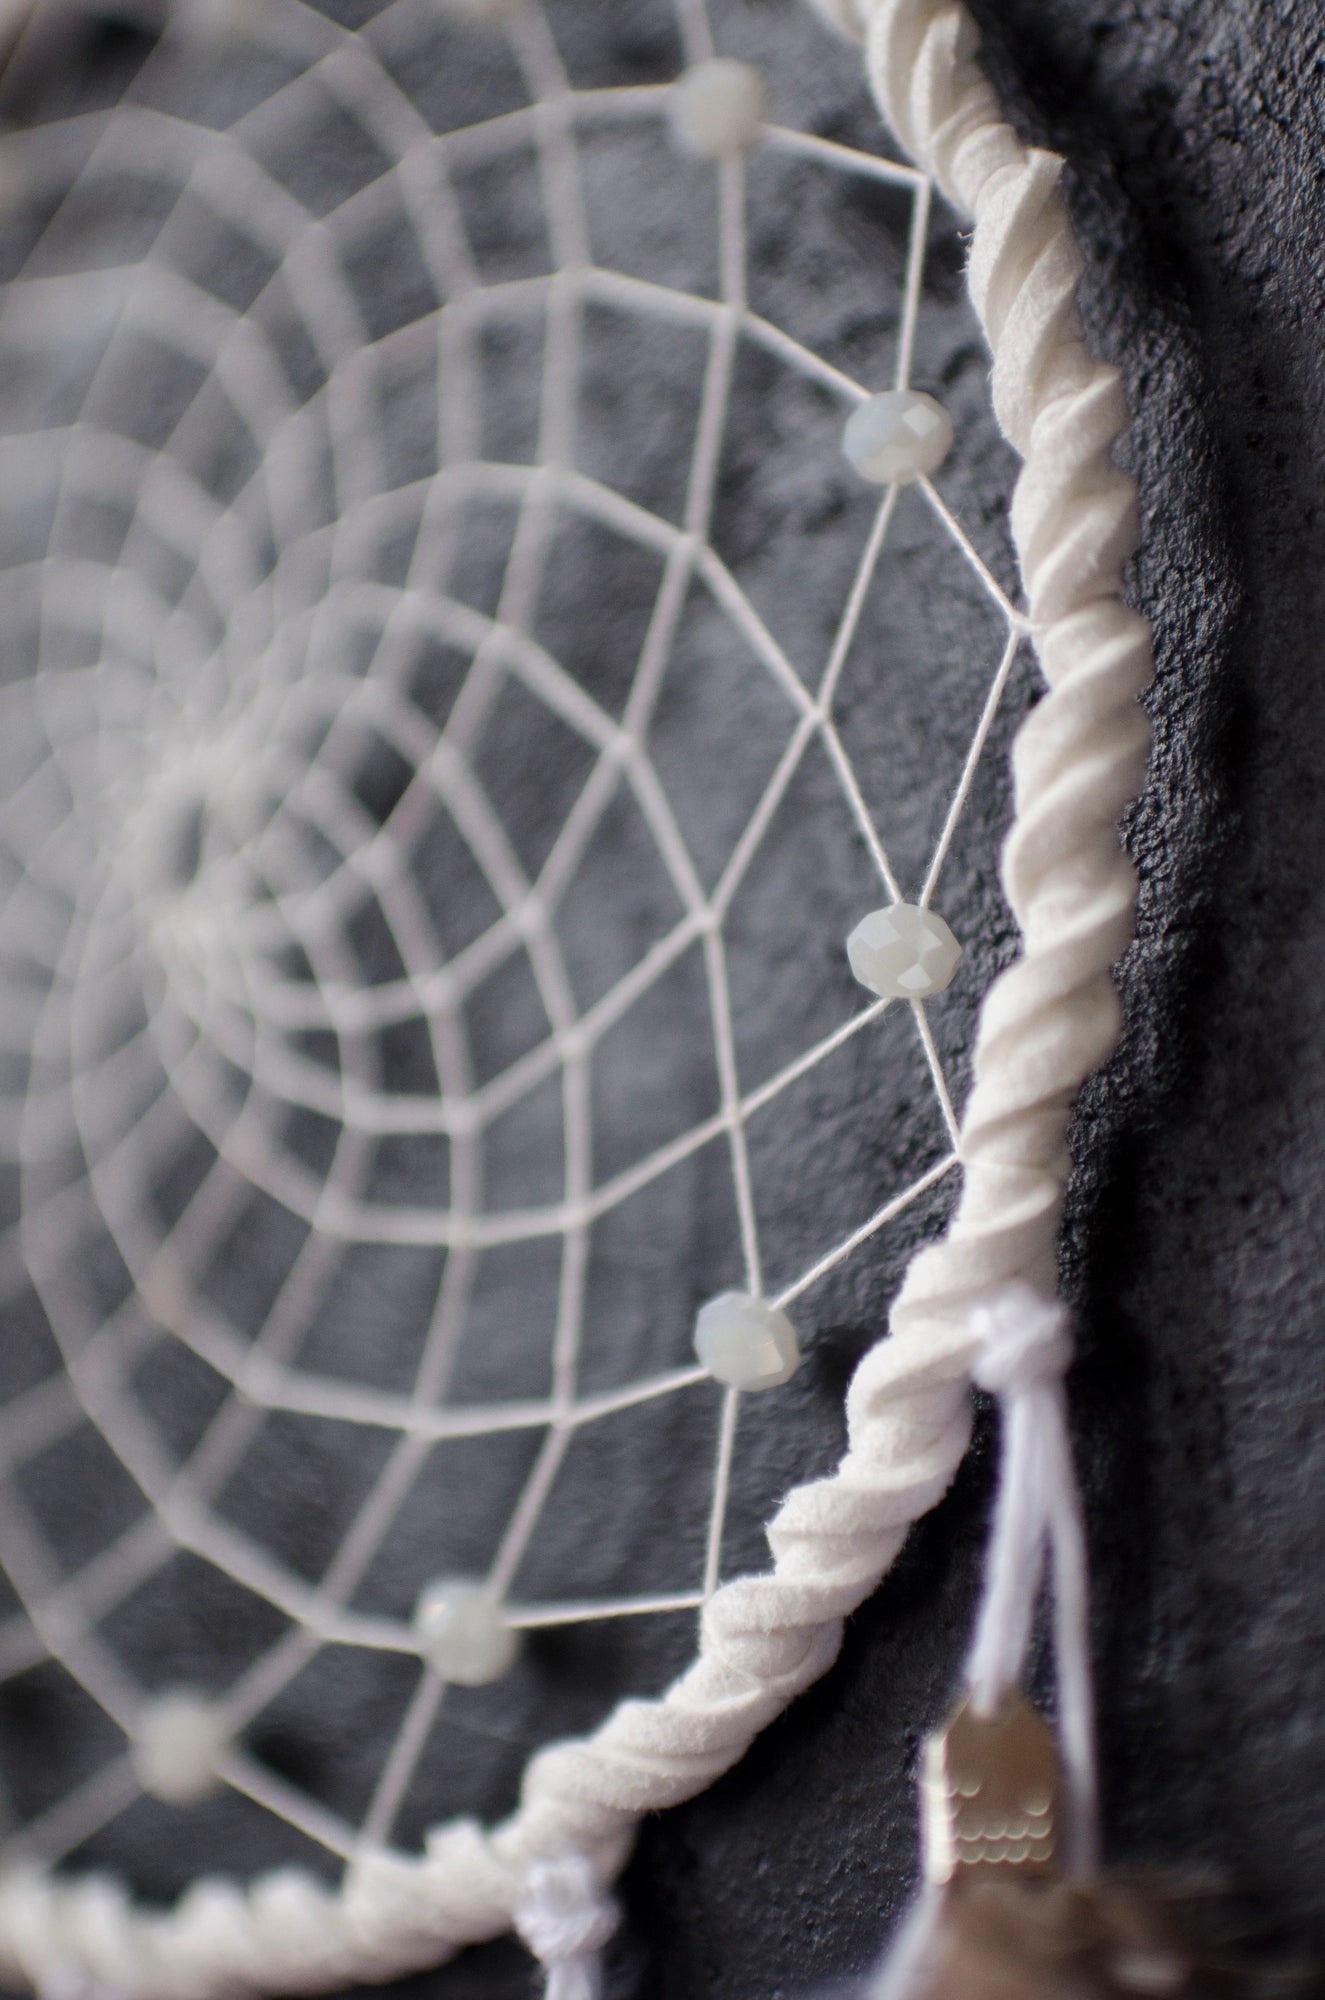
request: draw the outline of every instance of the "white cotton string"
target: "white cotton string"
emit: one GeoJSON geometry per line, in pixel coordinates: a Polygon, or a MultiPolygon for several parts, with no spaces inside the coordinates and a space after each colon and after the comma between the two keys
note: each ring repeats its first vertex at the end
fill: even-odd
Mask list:
{"type": "Polygon", "coordinates": [[[868,1983],[868,2000],[908,2000],[920,1990],[933,1964],[933,1953],[944,1894],[936,1884],[922,1883],[919,1893],[900,1923],[882,1963],[868,1983]]]}
{"type": "MultiPolygon", "coordinates": [[[[1047,1558],[1052,1560],[1058,1726],[1065,1781],[1063,1851],[1069,1873],[1087,1873],[1096,1865],[1098,1841],[1093,1689],[1089,1645],[1087,1559],[1080,1497],[1068,1430],[1063,1377],[1072,1353],[1067,1313],[1062,1304],[1023,1282],[1013,1282],[975,1305],[969,1319],[978,1344],[971,1371],[975,1383],[999,1399],[1002,1423],[1000,1476],[986,1558],[985,1588],[966,1667],[966,1681],[976,1713],[992,1716],[1004,1696],[1022,1685],[1035,1610],[1044,1582],[1047,1558]]],[[[924,1882],[869,1987],[870,2000],[911,2000],[929,1986],[946,1891],[936,1882],[924,1882]]]]}
{"type": "Polygon", "coordinates": [[[604,1890],[596,1870],[584,1856],[572,1854],[533,1863],[527,1874],[524,1895],[515,1912],[514,1921],[517,1934],[545,1969],[545,2000],[600,2000],[602,1985],[602,1951],[620,1923],[619,1905],[604,1890]]]}
{"type": "Polygon", "coordinates": [[[1063,1376],[1072,1354],[1066,1309],[1026,1284],[1008,1286],[974,1310],[971,1320],[980,1342],[973,1380],[999,1399],[1003,1424],[1001,1474],[988,1551],[985,1590],[967,1666],[967,1678],[976,1711],[991,1715],[1004,1694],[1020,1686],[1047,1559],[1051,1560],[1059,1732],[1067,1790],[1065,1852],[1070,1871],[1089,1871],[1097,1857],[1097,1787],[1089,1632],[1087,1558],[1080,1497],[1069,1435],[1063,1376]]]}

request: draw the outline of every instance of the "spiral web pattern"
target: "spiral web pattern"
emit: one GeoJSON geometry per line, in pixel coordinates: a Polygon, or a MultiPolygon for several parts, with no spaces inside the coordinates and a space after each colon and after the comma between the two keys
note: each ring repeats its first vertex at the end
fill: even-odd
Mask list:
{"type": "MultiPolygon", "coordinates": [[[[142,1801],[133,1744],[164,1663],[134,1658],[115,1621],[185,1559],[215,1581],[201,1650],[229,1737],[219,1776],[274,1829],[249,1852],[340,1862],[454,1809],[434,1742],[446,1716],[487,1755],[482,1693],[445,1688],[420,1658],[409,1606],[436,1570],[484,1574],[528,1633],[694,1617],[741,1543],[729,1496],[748,1413],[693,1365],[689,1320],[650,1311],[650,1272],[602,1290],[602,1244],[693,1252],[668,1207],[707,1213],[731,1282],[792,1310],[812,1343],[819,1300],[955,1167],[954,1092],[926,1009],[869,1004],[838,968],[789,1019],[800,1045],[751,1044],[749,942],[775,925],[791,848],[814,875],[805,797],[845,829],[857,907],[935,897],[1026,632],[997,555],[980,549],[933,484],[871,496],[836,460],[842,419],[867,391],[911,377],[933,233],[922,175],[775,121],[749,159],[684,160],[670,137],[668,77],[716,46],[702,0],[679,0],[641,85],[579,83],[573,12],[526,4],[463,32],[425,0],[392,0],[356,33],[287,0],[218,68],[169,35],[124,103],[10,140],[20,215],[0,329],[6,372],[5,632],[5,1148],[16,1169],[3,1273],[12,1341],[0,1554],[14,1590],[0,1661],[12,1684],[51,1662],[80,1694],[80,1760],[48,1798],[15,1794],[16,1844],[53,1862],[78,1854],[142,1801]],[[853,672],[868,689],[881,583],[899,537],[931,558],[933,586],[984,600],[990,657],[962,665],[965,716],[934,826],[861,777],[843,710],[853,672]],[[932,1094],[933,1144],[847,1233],[809,1248],[769,1238],[759,1168],[779,1106],[846,1056],[932,1094]],[[790,171],[889,203],[901,248],[896,290],[849,352],[832,353],[754,298],[751,232],[790,171]],[[643,1422],[704,1473],[704,1504],[674,1536],[675,1578],[643,1590],[555,1532],[582,1443],[643,1422]],[[758,483],[849,489],[830,642],[818,650],[802,601],[719,531],[749,356],[787,395],[754,448],[758,483]],[[386,1756],[329,1800],[260,1750],[268,1717],[316,1702],[323,1668],[369,1675],[392,1714],[386,1756]],[[298,1562],[272,1521],[273,1466],[309,1468],[298,1562]],[[486,1481],[482,1535],[447,1545],[444,1482],[486,1481]],[[622,146],[646,148],[630,214],[612,199],[622,146]],[[408,1809],[428,1750],[427,1802],[408,1809]]],[[[578,1475],[603,1510],[622,1504],[638,1430],[578,1475]]]]}

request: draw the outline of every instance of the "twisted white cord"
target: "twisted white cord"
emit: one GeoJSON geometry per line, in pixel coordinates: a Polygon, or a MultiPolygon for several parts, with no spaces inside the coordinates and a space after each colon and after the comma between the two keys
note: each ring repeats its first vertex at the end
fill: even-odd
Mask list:
{"type": "Polygon", "coordinates": [[[625,1701],[592,1737],[547,1748],[529,1765],[519,1812],[491,1833],[463,1820],[438,1829],[417,1862],[370,1852],[351,1868],[339,1892],[294,1869],[239,1885],[202,1881],[167,1914],[139,1914],[119,1887],[96,1878],[9,1877],[0,1887],[0,1972],[40,1988],[72,1965],[134,2000],[206,2000],[214,1994],[312,1992],[401,1974],[510,1927],[536,1864],[574,1850],[606,1880],[623,1862],[639,1817],[705,1789],[837,1654],[843,1618],[877,1586],[913,1524],[945,1491],[968,1440],[973,1303],[1017,1277],[1052,1291],[1070,1106],[1084,1078],[1112,1052],[1120,1020],[1110,969],[1132,936],[1135,881],[1115,829],[1143,776],[1150,734],[1137,699],[1152,672],[1147,625],[1120,602],[1121,566],[1135,543],[1135,492],[1109,455],[1127,419],[1119,375],[1087,353],[1073,304],[1080,263],[1058,187],[1060,161],[1017,140],[974,60],[974,28],[955,0],[817,0],[823,11],[865,37],[871,84],[896,135],[974,224],[969,283],[993,353],[993,406],[1024,462],[1011,517],[1047,693],[1022,729],[1015,749],[1016,817],[1003,862],[1006,891],[1025,938],[1024,956],[993,986],[984,1005],[963,1132],[964,1194],[947,1236],[914,1259],[892,1314],[892,1336],[866,1355],[849,1390],[849,1448],[835,1475],[793,1491],[768,1529],[773,1569],[723,1586],[707,1604],[697,1660],[660,1699],[625,1701]]]}

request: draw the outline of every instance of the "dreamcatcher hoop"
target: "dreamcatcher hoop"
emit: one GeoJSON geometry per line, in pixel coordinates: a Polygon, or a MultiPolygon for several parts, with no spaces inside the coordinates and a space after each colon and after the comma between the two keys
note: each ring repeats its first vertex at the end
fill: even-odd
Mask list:
{"type": "Polygon", "coordinates": [[[419,1860],[371,1852],[353,1861],[338,1891],[295,1869],[239,1884],[200,1882],[167,1914],[139,1912],[115,1884],[22,1870],[0,1882],[0,1964],[8,1975],[41,1981],[55,1965],[81,1968],[119,1992],[177,2000],[224,1991],[305,1992],[406,1973],[511,1927],[536,1866],[570,1852],[609,1880],[624,1862],[639,1817],[704,1790],[837,1654],[844,1618],[879,1584],[911,1526],[945,1491],[968,1442],[973,1303],[1018,1278],[1052,1291],[1071,1105],[1084,1078],[1112,1052],[1120,1022],[1111,969],[1132,938],[1136,878],[1117,841],[1117,821],[1143,778],[1150,732],[1137,698],[1152,677],[1149,629],[1121,600],[1122,568],[1136,543],[1136,491],[1110,458],[1127,419],[1119,373],[1089,356],[1073,302],[1081,265],[1058,187],[1062,161],[1017,139],[975,61],[976,33],[965,8],[946,0],[816,0],[836,25],[864,41],[870,84],[898,139],[960,213],[972,219],[970,291],[992,353],[993,409],[1023,462],[1011,514],[1034,642],[1049,690],[1017,736],[1015,818],[1004,858],[1005,889],[1025,940],[1023,956],[990,988],[980,1017],[972,1089],[961,1125],[964,1192],[946,1236],[915,1257],[892,1312],[891,1331],[861,1362],[848,1396],[849,1449],[834,1475],[792,1491],[768,1528],[772,1570],[721,1586],[705,1605],[697,1660],[659,1700],[624,1702],[591,1737],[545,1748],[528,1765],[519,1811],[492,1831],[461,1820],[436,1829],[419,1860]]]}

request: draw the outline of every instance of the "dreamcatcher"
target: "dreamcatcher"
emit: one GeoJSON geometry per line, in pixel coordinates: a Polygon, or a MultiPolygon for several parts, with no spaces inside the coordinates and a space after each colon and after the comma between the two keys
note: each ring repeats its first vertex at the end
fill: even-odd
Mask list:
{"type": "MultiPolygon", "coordinates": [[[[980,1307],[1050,1331],[1014,1383],[1037,1392],[1064,1354],[1050,1293],[1070,1101],[1117,1033],[1110,967],[1130,937],[1133,884],[1113,829],[1145,760],[1146,628],[1117,599],[1134,498],[1109,456],[1124,419],[1117,379],[1085,354],[1071,305],[1077,269],[1051,159],[1018,144],[976,68],[961,8],[912,0],[866,8],[870,75],[914,167],[814,129],[816,78],[854,60],[805,15],[776,74],[753,12],[660,6],[624,52],[582,8],[391,1],[353,31],[299,0],[253,11],[186,10],[115,104],[15,134],[4,347],[11,510],[5,525],[7,1146],[20,1178],[4,1250],[16,1354],[5,1415],[5,1673],[59,1684],[63,1761],[18,1759],[0,1946],[12,1971],[54,1994],[91,1975],[122,1994],[310,1990],[423,1965],[515,1923],[553,1969],[587,1971],[612,1921],[604,1893],[642,1813],[702,1789],[834,1657],[842,1627],[962,1456],[980,1307]],[[869,1299],[895,1225],[918,1216],[930,1238],[851,1385],[843,1460],[819,1356],[843,1299],[869,1299]],[[929,179],[974,222],[970,284],[994,353],[994,410],[1025,464],[1011,511],[1028,597],[1022,608],[995,502],[1011,478],[971,384],[981,381],[929,179]],[[199,1881],[164,1915],[88,1871],[164,1822],[183,1884],[222,1854],[243,1883],[199,1881]],[[976,1004],[1015,944],[992,878],[999,745],[1029,697],[1028,637],[1052,689],[1021,728],[1006,882],[1025,952],[976,1004]],[[820,318],[805,325],[778,284],[786,216],[858,214],[862,252],[824,226],[820,318]],[[844,1160],[779,1147],[780,1120],[813,1127],[829,1104],[876,1196],[829,1233],[818,1215],[844,1160]],[[907,726],[926,731],[932,779],[902,794],[890,745],[907,726]],[[974,818],[990,851],[966,864],[974,907],[944,893],[974,818]],[[943,644],[951,605],[988,636],[977,661],[943,644]],[[643,1523],[667,1506],[666,1556],[640,1581],[643,1523]],[[288,1745],[319,1714],[336,1746],[301,1767],[288,1745]],[[811,961],[795,910],[819,911],[833,949],[811,961]],[[667,1464],[665,1497],[633,1475],[667,1464]]],[[[990,1701],[1015,1684],[1052,1505],[1039,1496],[1004,1562],[1014,1604],[990,1701]]]]}

